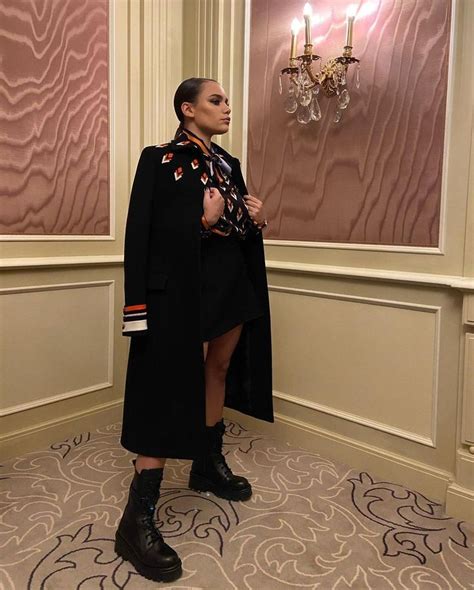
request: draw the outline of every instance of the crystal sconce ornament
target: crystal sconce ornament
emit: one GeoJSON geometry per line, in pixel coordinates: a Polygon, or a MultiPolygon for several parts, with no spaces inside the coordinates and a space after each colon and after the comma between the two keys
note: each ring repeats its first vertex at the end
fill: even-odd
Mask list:
{"type": "Polygon", "coordinates": [[[304,8],[305,38],[304,51],[303,55],[297,56],[297,39],[301,25],[297,18],[292,21],[291,32],[291,42],[289,66],[281,70],[279,77],[279,93],[283,94],[283,87],[282,78],[286,75],[289,81],[287,94],[284,100],[284,108],[286,112],[291,114],[296,113],[297,122],[304,124],[321,119],[321,110],[318,100],[320,88],[327,97],[336,98],[336,108],[333,121],[337,123],[341,120],[343,112],[348,107],[351,98],[347,86],[347,72],[350,65],[356,64],[355,87],[360,88],[360,64],[358,59],[352,56],[352,50],[353,24],[358,7],[348,7],[347,14],[346,42],[342,56],[330,59],[321,67],[321,57],[313,53],[311,30],[312,9],[308,2],[304,8]],[[319,72],[313,72],[313,64],[318,60],[320,64],[319,72]]]}

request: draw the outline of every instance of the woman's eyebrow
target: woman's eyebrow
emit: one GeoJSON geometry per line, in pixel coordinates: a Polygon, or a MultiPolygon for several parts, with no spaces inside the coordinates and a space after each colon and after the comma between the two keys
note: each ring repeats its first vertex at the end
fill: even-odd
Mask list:
{"type": "Polygon", "coordinates": [[[211,95],[210,94],[209,98],[216,97],[220,99],[224,99],[224,100],[228,101],[228,98],[216,93],[215,93],[211,95]]]}

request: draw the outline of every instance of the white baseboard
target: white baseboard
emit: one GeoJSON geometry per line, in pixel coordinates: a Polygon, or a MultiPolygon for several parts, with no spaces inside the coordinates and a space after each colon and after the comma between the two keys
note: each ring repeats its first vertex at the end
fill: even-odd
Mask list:
{"type": "Polygon", "coordinates": [[[430,498],[444,504],[448,487],[453,478],[453,474],[411,459],[370,445],[280,414],[275,413],[275,423],[273,424],[255,419],[230,409],[225,409],[225,417],[236,421],[249,429],[267,434],[281,440],[331,458],[357,470],[368,471],[377,478],[401,484],[407,487],[420,492],[430,498]]]}
{"type": "Polygon", "coordinates": [[[474,491],[460,486],[452,482],[447,489],[446,500],[446,513],[456,518],[467,521],[474,524],[474,491]]]}
{"type": "Polygon", "coordinates": [[[10,457],[15,457],[47,447],[52,444],[83,432],[94,430],[99,427],[117,422],[122,419],[123,400],[115,400],[110,402],[57,418],[53,419],[0,436],[0,457],[2,461],[10,457]]]}

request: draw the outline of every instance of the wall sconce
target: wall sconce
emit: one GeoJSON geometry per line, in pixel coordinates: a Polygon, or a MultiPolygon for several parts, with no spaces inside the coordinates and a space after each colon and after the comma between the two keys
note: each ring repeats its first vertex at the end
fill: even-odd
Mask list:
{"type": "Polygon", "coordinates": [[[307,124],[311,121],[318,121],[322,118],[318,97],[321,88],[327,97],[336,97],[336,109],[333,121],[337,123],[341,120],[343,112],[348,106],[350,101],[350,95],[346,86],[347,82],[347,71],[350,64],[357,63],[356,76],[356,87],[360,88],[360,67],[359,60],[352,56],[353,24],[357,10],[357,6],[351,6],[347,9],[346,18],[346,41],[342,56],[330,59],[321,68],[321,57],[313,53],[311,22],[312,18],[312,9],[310,4],[306,3],[304,7],[305,41],[303,55],[297,56],[297,39],[301,25],[297,18],[292,21],[291,32],[291,42],[289,66],[281,70],[279,77],[279,93],[283,92],[282,78],[285,73],[288,77],[288,93],[284,102],[285,111],[289,113],[295,113],[299,123],[307,124]],[[320,71],[315,73],[312,66],[315,61],[320,61],[320,71]]]}

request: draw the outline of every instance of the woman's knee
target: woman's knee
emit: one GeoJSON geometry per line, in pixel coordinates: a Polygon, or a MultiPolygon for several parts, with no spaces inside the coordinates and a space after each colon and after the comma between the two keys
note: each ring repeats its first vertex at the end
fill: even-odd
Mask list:
{"type": "Polygon", "coordinates": [[[223,357],[215,356],[208,355],[206,362],[206,373],[212,377],[217,378],[221,380],[225,380],[230,363],[230,359],[223,357]]]}

